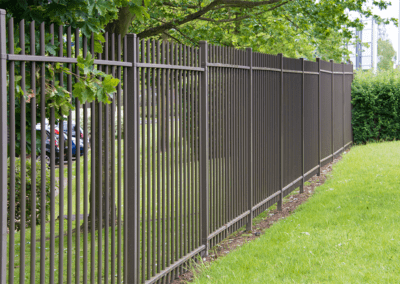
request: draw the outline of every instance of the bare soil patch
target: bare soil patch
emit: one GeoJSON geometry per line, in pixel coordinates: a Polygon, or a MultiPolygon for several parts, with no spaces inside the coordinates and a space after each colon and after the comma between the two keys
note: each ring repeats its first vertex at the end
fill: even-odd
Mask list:
{"type": "MultiPolygon", "coordinates": [[[[330,163],[326,164],[321,170],[321,175],[319,176],[314,175],[304,186],[304,192],[302,195],[297,191],[284,200],[282,211],[278,211],[276,210],[270,211],[267,217],[259,221],[254,223],[252,232],[241,231],[237,231],[225,239],[209,251],[209,256],[203,258],[203,262],[207,264],[215,260],[228,254],[232,251],[246,243],[255,239],[264,234],[266,229],[273,225],[274,223],[291,215],[299,205],[307,201],[309,197],[313,195],[315,188],[323,184],[326,180],[328,175],[332,170],[332,165],[340,161],[342,157],[339,156],[330,163]]],[[[181,284],[191,282],[193,279],[193,271],[188,271],[170,283],[177,284],[181,284]]],[[[344,151],[346,154],[349,150],[344,151]]]]}

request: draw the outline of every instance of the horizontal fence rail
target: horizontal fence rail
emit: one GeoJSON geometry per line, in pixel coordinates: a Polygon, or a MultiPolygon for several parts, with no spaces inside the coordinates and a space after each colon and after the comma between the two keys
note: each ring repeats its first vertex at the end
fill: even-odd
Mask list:
{"type": "Polygon", "coordinates": [[[303,192],[303,184],[352,144],[351,111],[351,85],[353,78],[353,65],[320,60],[312,61],[211,45],[204,41],[197,48],[163,41],[140,40],[134,35],[104,34],[104,42],[97,42],[94,36],[86,37],[79,29],[24,21],[16,23],[0,9],[0,179],[0,283],[169,283],[189,269],[190,262],[207,255],[209,249],[243,226],[251,231],[253,218],[276,203],[281,211],[283,198],[298,187],[303,192]],[[78,58],[87,56],[89,52],[94,56],[94,67],[120,80],[115,93],[110,96],[110,105],[96,101],[82,103],[75,97],[74,85],[79,77],[78,58]],[[58,108],[59,92],[70,98],[71,109],[58,108]],[[62,70],[50,71],[58,64],[74,73],[67,74],[62,70]]]}

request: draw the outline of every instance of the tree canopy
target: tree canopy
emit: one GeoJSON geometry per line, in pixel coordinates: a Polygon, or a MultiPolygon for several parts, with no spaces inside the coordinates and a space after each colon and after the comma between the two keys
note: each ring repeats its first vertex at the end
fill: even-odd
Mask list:
{"type": "Polygon", "coordinates": [[[140,39],[164,39],[169,38],[179,43],[197,45],[200,40],[208,40],[210,43],[241,48],[252,47],[255,51],[275,54],[281,52],[286,56],[295,57],[316,58],[341,60],[349,55],[345,46],[353,36],[349,28],[362,29],[361,21],[349,18],[349,12],[356,12],[367,17],[373,17],[379,22],[389,23],[391,21],[397,23],[397,19],[384,19],[372,13],[372,7],[386,9],[391,5],[389,1],[380,0],[372,2],[372,6],[368,6],[369,0],[265,0],[159,0],[56,0],[52,1],[34,0],[2,0],[0,4],[1,8],[5,9],[17,19],[26,19],[70,25],[81,28],[86,35],[106,31],[124,34],[131,32],[137,33],[140,39]]]}
{"type": "Polygon", "coordinates": [[[390,41],[386,40],[378,39],[378,52],[377,50],[379,61],[377,65],[379,70],[388,70],[393,69],[394,60],[396,55],[396,52],[393,47],[390,41]]]}

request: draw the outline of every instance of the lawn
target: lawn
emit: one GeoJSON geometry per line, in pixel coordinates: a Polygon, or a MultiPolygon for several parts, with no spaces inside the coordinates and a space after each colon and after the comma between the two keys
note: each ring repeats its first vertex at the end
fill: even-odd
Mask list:
{"type": "Polygon", "coordinates": [[[260,237],[214,262],[208,268],[204,265],[202,270],[196,275],[195,283],[396,283],[400,283],[400,203],[400,142],[385,142],[353,147],[334,168],[331,176],[306,203],[301,205],[291,216],[275,224],[260,237]]]}
{"type": "MultiPolygon", "coordinates": [[[[73,232],[71,238],[71,246],[68,245],[68,221],[62,218],[58,219],[59,214],[60,194],[55,197],[55,260],[55,282],[58,282],[59,248],[59,236],[60,220],[63,220],[64,241],[63,244],[63,281],[67,281],[68,269],[68,256],[70,253],[71,261],[72,280],[75,280],[75,271],[76,255],[78,251],[76,245],[76,227],[83,225],[83,220],[77,221],[73,220],[70,228],[73,232]]],[[[154,174],[152,170],[153,152],[153,143],[147,143],[147,130],[152,130],[150,123],[144,135],[146,147],[141,147],[141,170],[144,163],[146,170],[150,168],[150,176],[146,175],[151,181],[154,174]]],[[[109,272],[109,281],[113,276],[117,277],[117,267],[118,255],[121,255],[121,261],[123,264],[123,254],[118,252],[118,227],[116,223],[114,235],[116,241],[115,246],[115,271],[112,273],[111,264],[111,238],[113,233],[110,225],[109,230],[108,256],[110,261],[108,262],[109,272]]],[[[15,232],[15,245],[14,279],[15,283],[19,283],[21,270],[20,264],[21,252],[20,247],[22,241],[20,232],[15,232]]],[[[28,281],[31,277],[30,264],[31,242],[31,228],[27,228],[25,239],[25,280],[28,281]]],[[[46,221],[45,234],[46,239],[45,248],[45,276],[47,282],[49,280],[50,256],[50,222],[46,221]]],[[[35,236],[36,242],[35,275],[35,281],[40,282],[40,250],[41,226],[36,226],[36,232],[35,236]]],[[[84,196],[84,157],[80,157],[80,183],[79,202],[80,214],[83,214],[85,201],[84,196]]],[[[72,162],[72,189],[70,193],[72,197],[71,210],[71,214],[75,216],[77,207],[76,198],[76,162],[72,162]]],[[[79,260],[80,258],[80,279],[82,279],[84,266],[84,234],[81,230],[80,235],[79,260]]],[[[144,197],[157,200],[156,196],[152,196],[152,185],[147,182],[144,190],[141,178],[140,190],[141,188],[140,200],[144,197]]],[[[87,243],[87,255],[88,279],[90,279],[91,255],[92,255],[91,244],[92,236],[89,228],[87,243]]],[[[68,216],[68,185],[64,189],[64,197],[62,201],[64,205],[63,215],[68,216]]],[[[102,231],[102,241],[101,248],[102,252],[103,272],[102,278],[104,281],[105,241],[105,228],[102,231]]],[[[171,143],[179,141],[179,132],[176,128],[176,135],[170,138],[170,155],[174,158],[175,149],[171,143]]],[[[96,275],[95,279],[97,279],[98,251],[98,232],[97,230],[94,237],[95,243],[95,257],[96,275]]],[[[151,235],[157,237],[157,232],[152,232],[153,221],[147,221],[146,224],[142,224],[142,228],[146,228],[146,231],[150,231],[151,235]]],[[[90,189],[91,153],[90,149],[87,155],[88,159],[88,180],[90,189]]],[[[153,207],[152,202],[145,220],[152,219],[153,207]]],[[[116,204],[118,201],[118,180],[116,175],[115,184],[116,194],[115,192],[116,204]]],[[[123,212],[124,201],[124,197],[122,192],[121,209],[121,219],[124,220],[123,212]]],[[[64,165],[64,179],[67,180],[68,174],[68,164],[64,165]]],[[[115,156],[118,157],[118,152],[117,141],[115,141],[115,156]]],[[[57,168],[54,175],[58,178],[61,170],[57,168]]],[[[186,166],[189,170],[189,165],[193,168],[193,163],[187,163],[186,166]]],[[[122,158],[124,154],[122,140],[121,154],[122,158]]],[[[123,182],[124,176],[122,163],[122,170],[121,177],[123,182]]],[[[116,158],[115,163],[116,172],[118,160],[116,158]]],[[[124,233],[123,224],[121,231],[122,237],[124,233]]],[[[155,163],[157,163],[158,155],[155,155],[155,163]]],[[[158,223],[154,221],[154,224],[157,228],[158,223]]],[[[56,187],[60,183],[56,180],[56,187]]],[[[182,138],[182,145],[185,143],[182,138]]],[[[147,238],[144,243],[147,245],[147,238]]],[[[144,214],[141,209],[140,214],[144,214]]],[[[123,238],[121,246],[123,247],[123,238]]],[[[87,209],[90,210],[89,204],[87,209]]]]}

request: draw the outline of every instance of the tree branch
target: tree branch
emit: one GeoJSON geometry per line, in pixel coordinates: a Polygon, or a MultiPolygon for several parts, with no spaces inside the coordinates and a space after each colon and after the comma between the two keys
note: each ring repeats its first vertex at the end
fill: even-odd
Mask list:
{"type": "Polygon", "coordinates": [[[196,12],[190,14],[186,16],[180,20],[173,20],[169,22],[163,24],[159,26],[150,28],[139,33],[138,36],[143,39],[152,36],[154,36],[172,28],[176,27],[194,20],[198,19],[210,11],[217,7],[223,8],[230,7],[235,7],[252,8],[265,5],[269,5],[279,3],[279,4],[270,9],[275,9],[293,0],[288,0],[283,2],[283,0],[272,0],[256,2],[235,0],[213,0],[210,4],[196,12]]]}
{"type": "Polygon", "coordinates": [[[177,42],[183,45],[183,44],[180,40],[173,36],[168,33],[169,32],[164,31],[163,34],[164,34],[177,42]]]}

